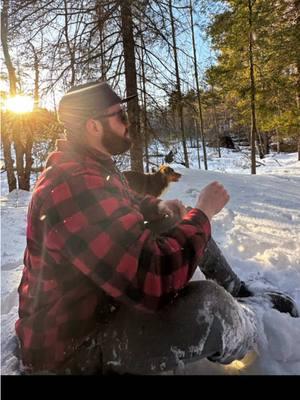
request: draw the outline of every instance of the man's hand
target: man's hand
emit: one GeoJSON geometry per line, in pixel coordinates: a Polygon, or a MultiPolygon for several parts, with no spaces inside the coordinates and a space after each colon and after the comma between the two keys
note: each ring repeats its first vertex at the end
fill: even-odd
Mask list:
{"type": "Polygon", "coordinates": [[[174,200],[163,200],[159,203],[158,208],[159,212],[162,216],[171,218],[182,219],[184,215],[185,215],[187,211],[182,202],[176,199],[174,200]]]}
{"type": "Polygon", "coordinates": [[[230,196],[229,195],[221,183],[215,181],[208,185],[200,192],[198,200],[194,207],[199,209],[205,213],[209,220],[211,220],[213,216],[220,212],[229,200],[230,196]]]}

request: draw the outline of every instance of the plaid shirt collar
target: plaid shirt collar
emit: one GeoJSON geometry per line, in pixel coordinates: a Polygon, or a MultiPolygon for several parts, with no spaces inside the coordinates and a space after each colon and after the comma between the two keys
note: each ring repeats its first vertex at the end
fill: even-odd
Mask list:
{"type": "Polygon", "coordinates": [[[98,162],[103,165],[106,169],[113,170],[116,168],[114,160],[110,157],[106,155],[98,150],[81,143],[74,143],[70,141],[63,139],[57,139],[56,142],[56,147],[55,151],[50,154],[47,160],[46,164],[46,168],[58,160],[62,156],[69,155],[73,158],[78,158],[78,156],[85,158],[86,157],[90,158],[98,162]]]}

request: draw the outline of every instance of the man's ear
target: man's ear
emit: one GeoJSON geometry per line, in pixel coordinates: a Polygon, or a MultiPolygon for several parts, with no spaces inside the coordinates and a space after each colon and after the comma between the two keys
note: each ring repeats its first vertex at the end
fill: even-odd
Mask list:
{"type": "Polygon", "coordinates": [[[90,118],[86,121],[86,132],[94,136],[98,136],[102,133],[103,129],[103,127],[100,121],[90,118]]]}

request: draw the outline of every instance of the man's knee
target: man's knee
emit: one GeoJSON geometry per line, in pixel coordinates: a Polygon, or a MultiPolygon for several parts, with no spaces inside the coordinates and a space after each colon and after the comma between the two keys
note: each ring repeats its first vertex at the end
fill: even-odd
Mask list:
{"type": "Polygon", "coordinates": [[[194,285],[195,283],[195,287],[198,287],[204,295],[208,295],[208,296],[212,294],[217,296],[222,295],[222,293],[226,292],[223,287],[222,287],[214,281],[212,280],[205,280],[201,281],[195,281],[191,282],[191,285],[194,285]]]}
{"type": "Polygon", "coordinates": [[[214,309],[219,308],[228,303],[230,304],[234,303],[233,297],[222,287],[213,281],[209,280],[203,281],[194,281],[189,284],[186,288],[185,292],[183,296],[186,300],[192,302],[196,308],[201,309],[205,306],[204,305],[214,309]]]}

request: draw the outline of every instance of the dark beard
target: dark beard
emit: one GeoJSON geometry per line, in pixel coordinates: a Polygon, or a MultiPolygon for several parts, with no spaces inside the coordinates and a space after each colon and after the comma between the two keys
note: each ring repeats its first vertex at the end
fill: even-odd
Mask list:
{"type": "MultiPolygon", "coordinates": [[[[128,137],[121,137],[116,134],[111,128],[109,124],[105,121],[103,121],[102,124],[104,129],[104,133],[102,139],[102,144],[108,152],[112,155],[116,155],[121,154],[125,152],[130,149],[132,143],[130,138],[128,137]]],[[[127,129],[127,127],[125,131],[124,129],[124,135],[127,129]]]]}

